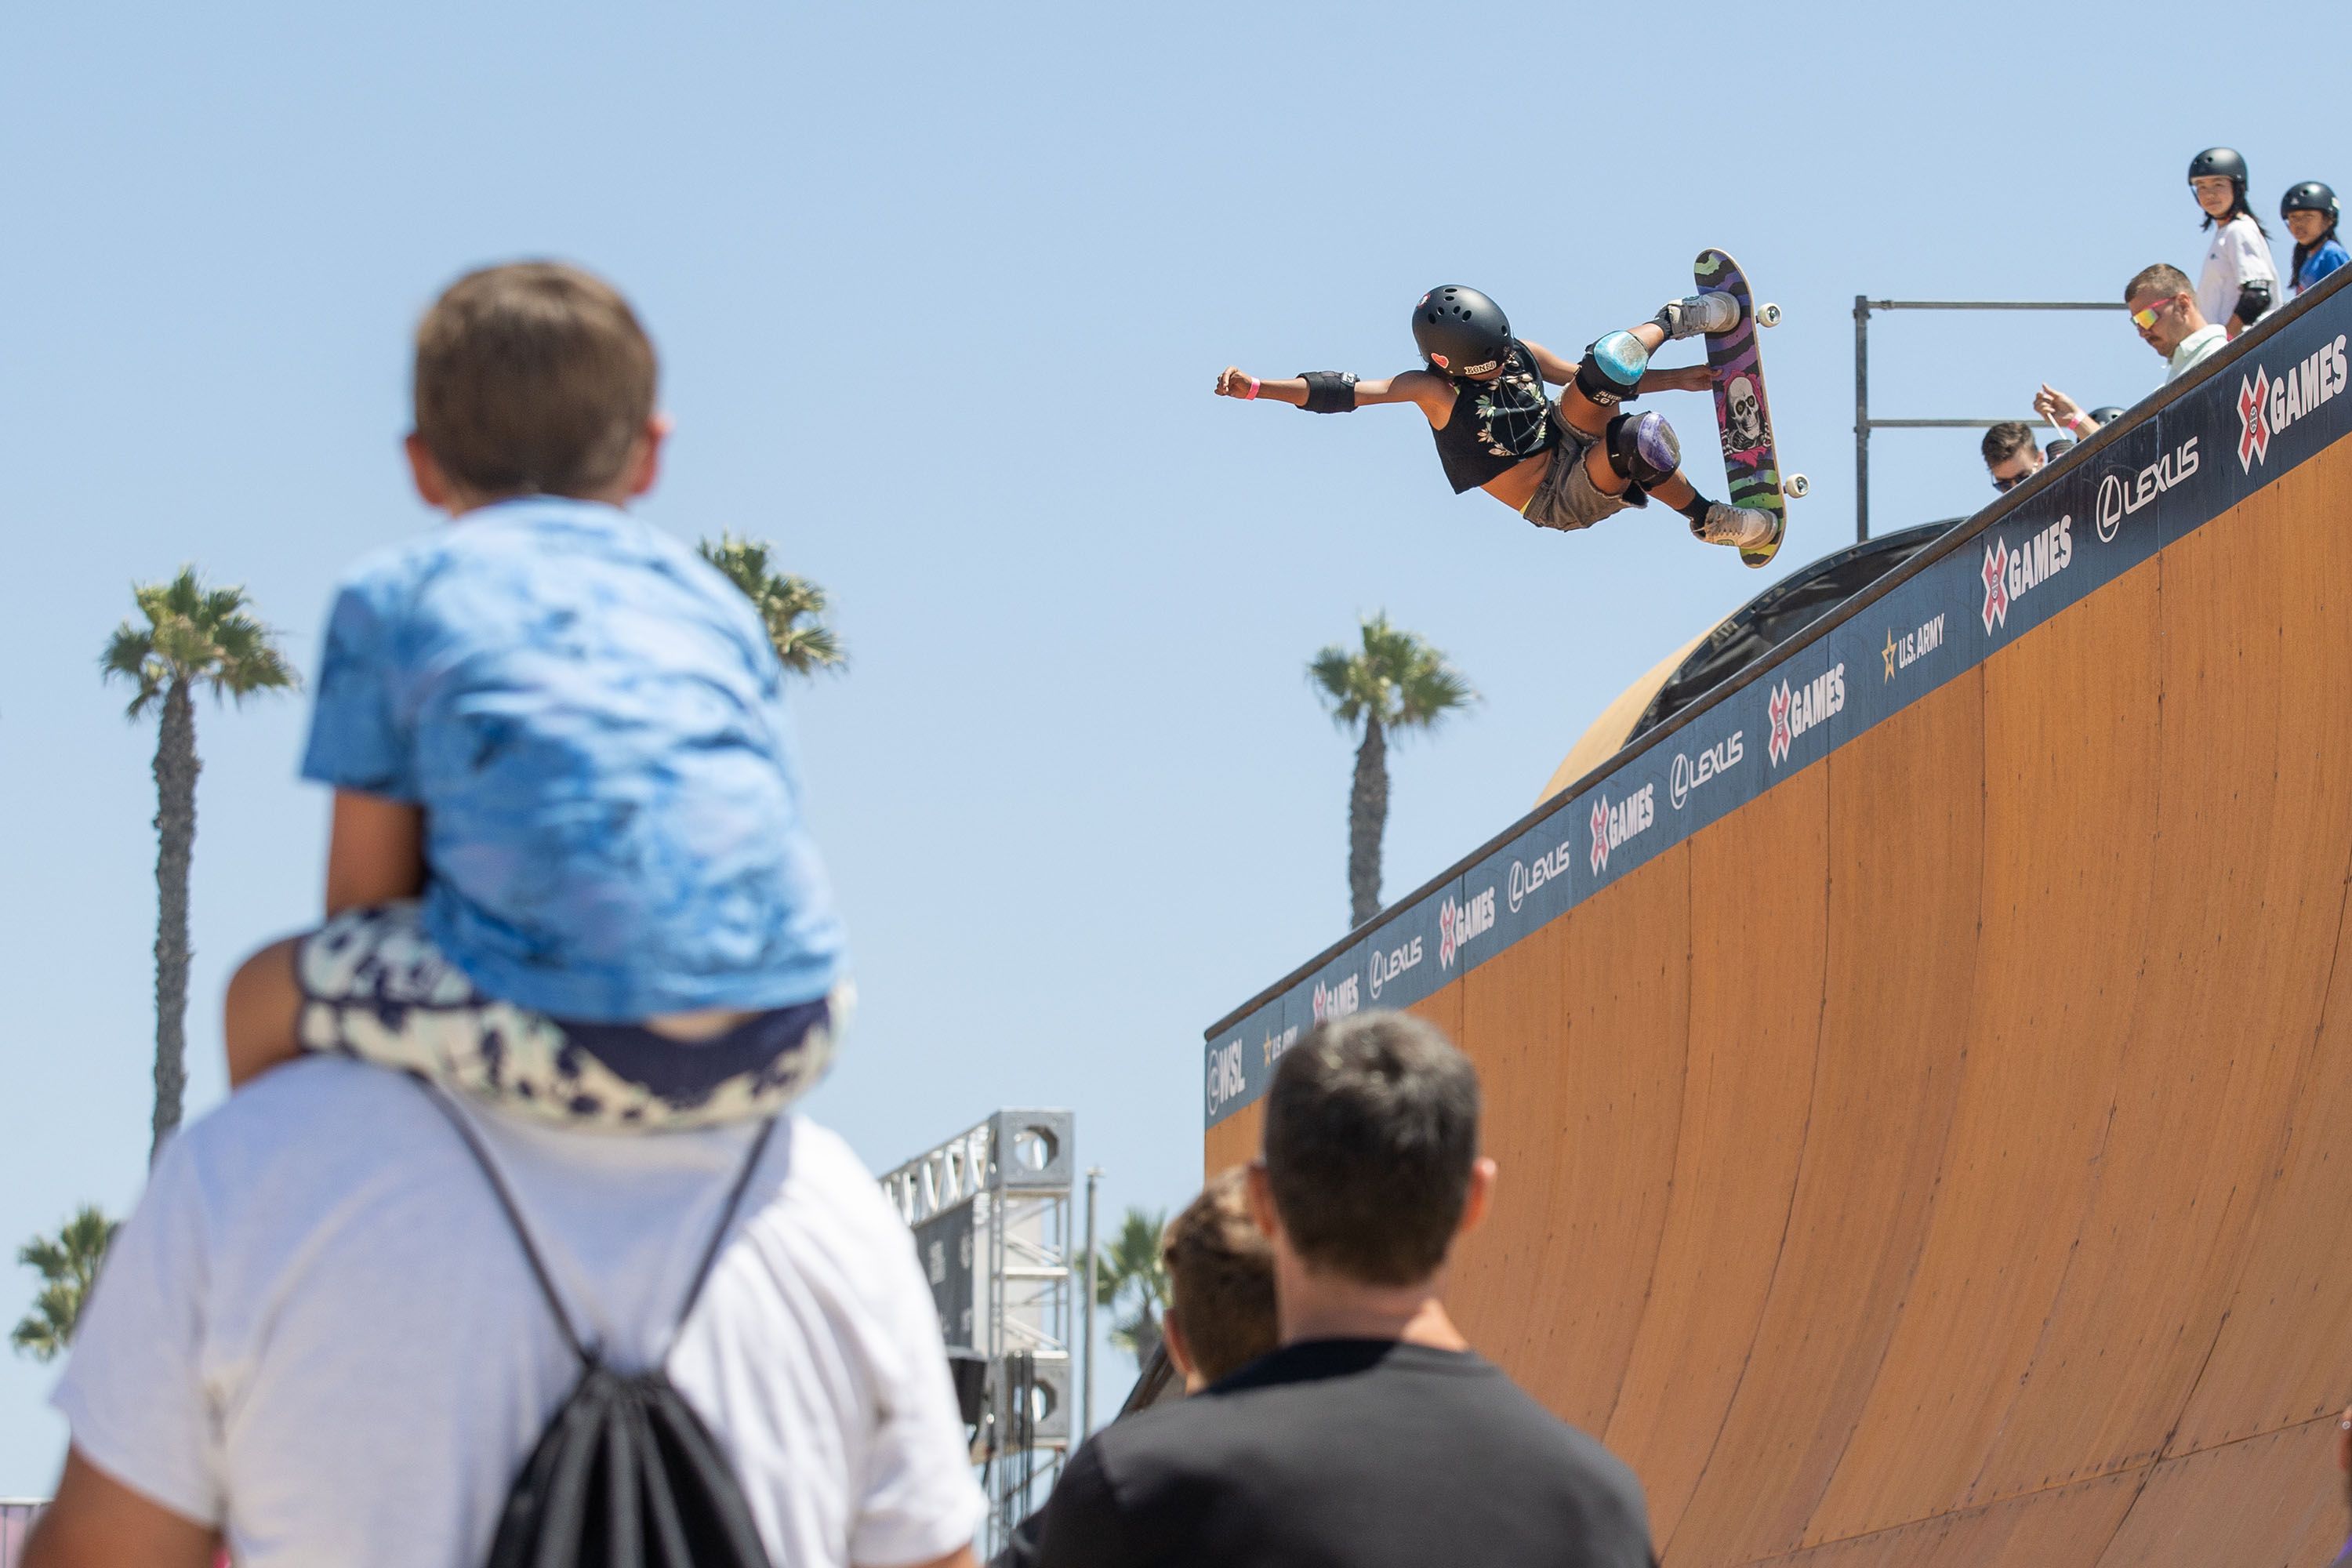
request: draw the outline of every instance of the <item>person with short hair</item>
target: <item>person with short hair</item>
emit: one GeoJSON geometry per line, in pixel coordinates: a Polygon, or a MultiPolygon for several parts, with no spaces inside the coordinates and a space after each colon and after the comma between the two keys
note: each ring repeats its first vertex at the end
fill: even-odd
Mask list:
{"type": "Polygon", "coordinates": [[[2204,217],[2202,226],[2214,234],[2194,294],[2204,319],[2223,328],[2225,339],[2233,339],[2280,301],[2279,274],[2268,243],[2267,233],[2253,214],[2248,197],[2249,173],[2243,157],[2232,148],[2212,147],[2198,153],[2189,165],[2189,184],[2204,217]]]}
{"type": "MultiPolygon", "coordinates": [[[[1163,1346],[1187,1396],[1199,1394],[1278,1348],[1279,1337],[1271,1247],[1249,1208],[1245,1167],[1234,1165],[1216,1176],[1165,1226],[1160,1253],[1170,1283],[1170,1299],[1160,1319],[1163,1346]]],[[[1030,1568],[1039,1561],[1042,1510],[1023,1521],[990,1568],[1030,1568]]]]}
{"type": "MultiPolygon", "coordinates": [[[[2229,338],[2223,328],[2208,321],[2184,272],[2162,262],[2142,269],[2128,282],[2124,300],[2140,339],[2167,361],[2166,384],[2170,384],[2225,347],[2229,338]]],[[[2032,401],[2036,413],[2056,426],[2085,439],[2106,421],[2095,419],[2070,396],[2043,384],[2032,401]]]]}
{"type": "Polygon", "coordinates": [[[1192,1397],[1132,1416],[1100,1432],[1078,1450],[1041,1517],[1039,1563],[1049,1568],[1213,1563],[1228,1568],[1320,1562],[1381,1568],[1473,1562],[1484,1568],[1648,1568],[1652,1552],[1643,1499],[1632,1471],[1591,1437],[1558,1420],[1471,1349],[1442,1304],[1446,1261],[1456,1241],[1486,1217],[1496,1178],[1495,1162],[1478,1154],[1479,1086],[1473,1068],[1433,1025],[1407,1015],[1372,1011],[1318,1025],[1285,1055],[1265,1099],[1263,1156],[1248,1169],[1249,1201],[1272,1251],[1282,1347],[1192,1397]]]}
{"type": "Polygon", "coordinates": [[[365,559],[341,585],[328,625],[303,773],[334,790],[323,928],[264,948],[232,980],[226,1022],[233,1082],[306,1051],[339,1052],[411,1070],[536,1116],[606,1131],[649,1131],[772,1117],[822,1077],[846,1005],[841,924],[804,819],[780,659],[747,595],[688,547],[625,510],[654,484],[669,422],[657,409],[655,350],[625,299],[602,279],[562,264],[527,261],[461,277],[428,310],[416,333],[409,462],[417,494],[452,524],[365,559]]]}
{"type": "Polygon", "coordinates": [[[966,1568],[985,1503],[972,1478],[933,1304],[906,1227],[845,1143],[796,1113],[783,1116],[755,1155],[756,1127],[724,1126],[640,1138],[594,1137],[427,1089],[397,1073],[316,1055],[270,1071],[166,1142],[140,1206],[112,1243],[54,1399],[72,1430],[63,1478],[20,1568],[208,1568],[224,1543],[242,1568],[467,1568],[486,1560],[509,1488],[581,1370],[514,1231],[445,1110],[463,1117],[510,1192],[557,1294],[605,1363],[622,1373],[659,1366],[718,1440],[772,1562],[802,1568],[966,1568]],[[747,1183],[692,1312],[677,1316],[740,1172],[747,1183]]]}
{"type": "Polygon", "coordinates": [[[2352,255],[2337,237],[2339,205],[2333,189],[2322,182],[2309,181],[2292,186],[2282,198],[2281,215],[2295,242],[2291,270],[2293,291],[2297,297],[2352,260],[2352,255]]]}
{"type": "Polygon", "coordinates": [[[1995,490],[2003,494],[2039,472],[2046,460],[2030,427],[2023,421],[2003,421],[1990,427],[1979,447],[1995,490]]]}
{"type": "Polygon", "coordinates": [[[1161,1319],[1163,1341],[1171,1361],[1183,1378],[1187,1394],[1197,1394],[1278,1348],[1279,1339],[1271,1247],[1249,1209],[1245,1167],[1234,1166],[1212,1178],[1200,1194],[1167,1225],[1160,1253],[1170,1283],[1170,1299],[1161,1319]]]}

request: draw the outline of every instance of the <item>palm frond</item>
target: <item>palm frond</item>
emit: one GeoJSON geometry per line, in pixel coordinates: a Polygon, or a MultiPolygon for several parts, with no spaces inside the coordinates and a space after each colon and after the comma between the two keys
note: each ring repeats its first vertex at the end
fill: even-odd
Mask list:
{"type": "Polygon", "coordinates": [[[808,578],[775,571],[770,564],[772,547],[766,542],[723,533],[716,543],[705,539],[698,547],[701,557],[729,578],[752,603],[782,664],[795,673],[807,674],[818,668],[845,669],[847,656],[835,632],[824,619],[829,600],[823,587],[808,578]]]}
{"type": "Polygon", "coordinates": [[[1445,713],[1474,704],[1478,696],[1442,653],[1416,634],[1392,625],[1383,610],[1361,620],[1358,649],[1336,644],[1323,648],[1308,662],[1307,674],[1337,724],[1350,729],[1367,717],[1390,731],[1433,728],[1445,713]]]}
{"type": "Polygon", "coordinates": [[[93,1205],[84,1205],[62,1226],[55,1238],[37,1236],[18,1248],[18,1262],[36,1270],[42,1279],[30,1312],[11,1330],[10,1343],[19,1352],[43,1361],[50,1360],[68,1347],[100,1266],[120,1226],[93,1205]]]}
{"type": "Polygon", "coordinates": [[[253,691],[297,688],[299,678],[275,645],[275,634],[251,615],[243,586],[206,587],[191,564],[168,582],[133,585],[134,601],[146,624],[126,619],[110,637],[100,658],[102,678],[131,681],[135,689],[128,712],[135,718],[176,683],[202,686],[237,701],[253,691]]]}

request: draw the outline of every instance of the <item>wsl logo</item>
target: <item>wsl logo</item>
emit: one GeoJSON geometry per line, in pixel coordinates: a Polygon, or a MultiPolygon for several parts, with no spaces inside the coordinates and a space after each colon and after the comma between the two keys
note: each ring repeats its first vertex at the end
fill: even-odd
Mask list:
{"type": "Polygon", "coordinates": [[[2015,602],[2072,565],[2071,517],[2066,515],[2011,550],[2005,537],[1998,534],[1986,547],[1980,576],[1986,589],[1980,616],[1987,633],[2005,625],[2007,613],[2015,602]]]}
{"type": "Polygon", "coordinates": [[[1514,859],[1507,879],[1508,907],[1513,913],[1518,911],[1525,900],[1548,882],[1568,878],[1571,863],[1571,842],[1564,839],[1531,863],[1514,859]]]}
{"type": "Polygon", "coordinates": [[[1467,900],[1458,902],[1449,895],[1441,902],[1439,912],[1440,937],[1438,953],[1441,969],[1451,969],[1465,944],[1492,931],[1496,923],[1496,889],[1490,886],[1467,900]]]}
{"type": "Polygon", "coordinates": [[[2347,356],[2347,335],[2343,333],[2273,379],[2260,365],[2252,378],[2242,377],[2237,405],[2242,428],[2237,448],[2242,472],[2266,461],[2270,442],[2299,419],[2344,390],[2352,374],[2347,356]]]}
{"type": "Polygon", "coordinates": [[[1786,762],[1797,739],[1842,710],[1845,700],[1844,665],[1842,661],[1801,686],[1794,689],[1784,679],[1771,693],[1768,706],[1771,730],[1768,743],[1768,758],[1775,768],[1786,762]]]}
{"type": "Polygon", "coordinates": [[[1360,1006],[1360,974],[1351,973],[1336,985],[1328,985],[1321,978],[1317,981],[1311,994],[1312,1016],[1317,1023],[1346,1016],[1359,1011],[1360,1006]]]}
{"type": "Polygon", "coordinates": [[[1654,784],[1645,784],[1619,802],[1612,803],[1604,794],[1595,798],[1590,820],[1591,841],[1590,857],[1591,870],[1597,875],[1605,868],[1611,851],[1650,828],[1654,820],[1654,784]]]}
{"type": "Polygon", "coordinates": [[[1241,1097],[1246,1090],[1242,1058],[1242,1043],[1238,1039],[1212,1050],[1207,1066],[1206,1090],[1209,1112],[1213,1117],[1228,1103],[1241,1097]]]}

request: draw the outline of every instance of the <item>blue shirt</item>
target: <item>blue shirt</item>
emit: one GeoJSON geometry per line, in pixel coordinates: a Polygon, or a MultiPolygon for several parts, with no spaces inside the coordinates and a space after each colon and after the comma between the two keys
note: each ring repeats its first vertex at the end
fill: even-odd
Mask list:
{"type": "Polygon", "coordinates": [[[844,938],[818,857],[801,818],[799,782],[782,701],[784,673],[751,603],[726,579],[679,542],[609,506],[551,497],[500,503],[362,562],[341,586],[330,619],[303,776],[423,807],[429,875],[424,906],[427,931],[487,994],[560,1017],[617,1023],[701,1008],[769,1009],[821,997],[839,978],[844,938]]]}
{"type": "Polygon", "coordinates": [[[2294,279],[2294,292],[2299,295],[2352,260],[2352,254],[2336,237],[2327,237],[2305,258],[2294,279]]]}

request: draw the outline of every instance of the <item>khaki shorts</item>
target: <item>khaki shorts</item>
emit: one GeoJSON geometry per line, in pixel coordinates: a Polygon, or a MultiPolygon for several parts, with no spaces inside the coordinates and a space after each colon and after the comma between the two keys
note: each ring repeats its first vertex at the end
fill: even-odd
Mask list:
{"type": "Polygon", "coordinates": [[[1584,458],[1599,437],[1574,428],[1561,416],[1552,421],[1558,437],[1549,466],[1533,496],[1522,510],[1522,516],[1536,526],[1563,531],[1582,530],[1616,512],[1646,505],[1648,498],[1638,486],[1630,485],[1622,495],[1610,495],[1596,488],[1586,469],[1584,458]]]}

